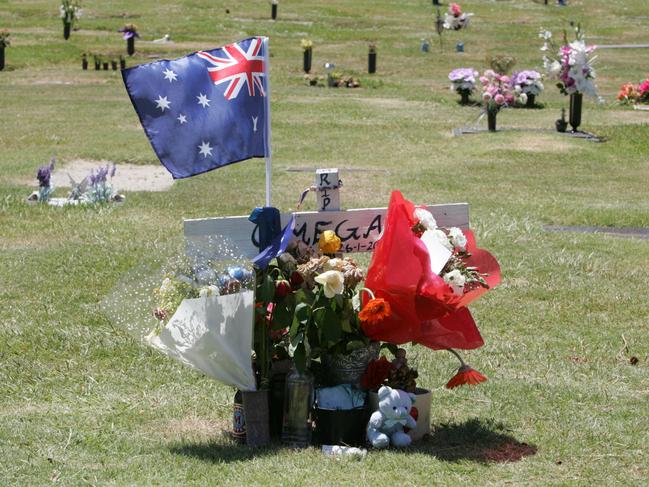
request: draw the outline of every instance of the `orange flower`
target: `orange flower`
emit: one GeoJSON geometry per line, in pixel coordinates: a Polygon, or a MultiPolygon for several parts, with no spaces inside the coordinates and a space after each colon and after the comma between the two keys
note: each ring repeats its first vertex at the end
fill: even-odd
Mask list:
{"type": "Polygon", "coordinates": [[[367,302],[367,303],[359,313],[359,318],[362,324],[372,325],[376,325],[378,324],[391,315],[391,311],[389,303],[381,298],[373,298],[367,302]]]}
{"type": "Polygon", "coordinates": [[[476,385],[487,380],[487,378],[477,371],[471,367],[467,365],[462,365],[458,370],[457,374],[449,380],[445,387],[451,389],[465,384],[472,385],[476,385]]]}

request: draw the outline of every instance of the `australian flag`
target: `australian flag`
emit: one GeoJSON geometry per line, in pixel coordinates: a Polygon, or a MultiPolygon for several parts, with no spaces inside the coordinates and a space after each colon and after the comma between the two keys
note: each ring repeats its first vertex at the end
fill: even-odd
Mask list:
{"type": "Polygon", "coordinates": [[[208,51],[200,51],[175,60],[163,60],[123,70],[122,74],[125,85],[140,120],[157,156],[174,178],[185,178],[249,158],[270,156],[268,85],[268,38],[254,37],[208,51]]]}

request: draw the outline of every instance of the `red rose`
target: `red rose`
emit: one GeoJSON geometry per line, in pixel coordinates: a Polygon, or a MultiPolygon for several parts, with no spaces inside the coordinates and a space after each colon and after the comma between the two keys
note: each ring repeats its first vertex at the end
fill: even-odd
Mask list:
{"type": "Polygon", "coordinates": [[[371,361],[361,379],[360,385],[363,389],[370,390],[376,389],[382,385],[388,377],[390,371],[394,369],[394,365],[383,356],[380,359],[371,361]]]}
{"type": "Polygon", "coordinates": [[[283,279],[275,282],[276,289],[275,292],[276,297],[284,297],[288,295],[291,291],[292,290],[291,286],[289,282],[283,279]]]}

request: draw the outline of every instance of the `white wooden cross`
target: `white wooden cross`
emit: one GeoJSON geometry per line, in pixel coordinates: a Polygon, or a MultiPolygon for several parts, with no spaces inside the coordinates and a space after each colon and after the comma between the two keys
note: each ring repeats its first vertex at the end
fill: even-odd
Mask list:
{"type": "MultiPolygon", "coordinates": [[[[342,245],[341,251],[349,253],[372,251],[377,241],[383,233],[387,208],[370,208],[339,210],[340,198],[339,194],[340,182],[337,169],[321,169],[316,172],[316,186],[318,206],[322,211],[287,213],[281,215],[282,229],[294,214],[296,218],[294,236],[308,245],[317,246],[320,234],[326,230],[334,230],[341,239],[342,245]]],[[[247,216],[227,216],[184,220],[184,232],[188,253],[193,248],[201,248],[208,243],[211,238],[217,237],[229,246],[235,246],[243,257],[253,259],[260,251],[257,246],[258,240],[257,226],[249,221],[247,216]]],[[[469,207],[467,203],[429,205],[428,210],[432,213],[440,227],[458,227],[462,229],[469,229],[469,207]]]]}

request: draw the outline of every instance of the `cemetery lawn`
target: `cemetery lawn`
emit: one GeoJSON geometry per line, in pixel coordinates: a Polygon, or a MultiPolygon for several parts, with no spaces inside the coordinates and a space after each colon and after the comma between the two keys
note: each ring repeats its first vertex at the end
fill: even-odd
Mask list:
{"type": "Polygon", "coordinates": [[[482,71],[488,54],[514,54],[518,68],[540,68],[540,26],[559,32],[571,20],[581,23],[588,40],[598,44],[649,43],[645,0],[572,0],[566,9],[526,0],[462,1],[463,10],[476,13],[469,30],[445,33],[443,53],[434,36],[430,53],[419,52],[420,39],[432,36],[433,20],[430,0],[376,1],[279,2],[279,20],[271,23],[269,1],[180,0],[171,2],[84,1],[84,15],[68,42],[64,41],[56,1],[0,2],[0,27],[12,31],[5,69],[0,76],[0,485],[522,485],[645,485],[649,476],[649,306],[646,283],[649,272],[649,240],[595,234],[547,232],[544,225],[649,227],[649,114],[613,103],[620,83],[643,81],[649,61],[649,49],[602,49],[599,53],[598,82],[605,104],[584,100],[583,129],[609,139],[600,144],[557,134],[552,128],[567,100],[549,82],[539,100],[544,109],[502,111],[498,127],[526,129],[452,137],[450,129],[474,122],[480,109],[458,106],[445,78],[452,68],[472,66],[482,71]],[[420,372],[420,385],[433,389],[433,437],[410,450],[373,452],[363,462],[326,459],[316,448],[293,452],[278,445],[259,452],[235,445],[222,433],[230,426],[233,391],[149,349],[102,314],[98,306],[125,274],[140,264],[165,255],[182,242],[182,218],[246,214],[264,202],[263,161],[254,159],[176,183],[167,192],[129,192],[124,205],[61,209],[25,204],[37,168],[55,154],[62,166],[77,160],[108,161],[158,165],[117,72],[81,71],[80,53],[91,52],[115,59],[126,47],[117,30],[126,22],[136,22],[143,37],[129,65],[178,56],[256,34],[270,36],[273,149],[273,203],[285,212],[294,209],[301,189],[311,184],[315,168],[339,167],[343,181],[342,202],[346,208],[386,206],[392,188],[418,203],[468,202],[478,241],[500,259],[504,283],[471,307],[485,340],[485,347],[466,354],[470,363],[490,378],[485,384],[448,391],[443,386],[456,367],[452,355],[416,347],[410,352],[420,372]],[[361,89],[309,88],[303,80],[300,39],[313,39],[314,72],[324,75],[324,61],[361,80],[361,89]],[[366,75],[368,42],[378,45],[378,73],[366,75]],[[175,44],[145,43],[169,33],[175,44]],[[464,41],[466,53],[454,53],[456,41],[464,41]]]}

